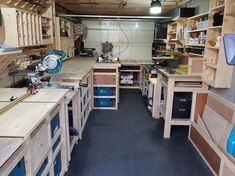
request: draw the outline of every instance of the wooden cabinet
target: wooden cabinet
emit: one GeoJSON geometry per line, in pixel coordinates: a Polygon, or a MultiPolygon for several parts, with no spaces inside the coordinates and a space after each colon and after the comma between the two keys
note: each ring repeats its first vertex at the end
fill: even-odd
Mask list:
{"type": "Polygon", "coordinates": [[[3,7],[1,9],[3,20],[3,25],[0,29],[2,34],[0,38],[1,43],[8,45],[12,47],[21,47],[34,46],[46,44],[52,44],[53,42],[53,37],[52,33],[53,33],[51,28],[52,24],[51,19],[42,16],[34,13],[14,8],[7,8],[3,7]]]}
{"type": "Polygon", "coordinates": [[[208,26],[206,42],[204,58],[203,69],[203,81],[208,84],[216,88],[229,88],[231,83],[233,68],[232,66],[227,65],[226,61],[224,48],[223,39],[224,34],[231,34],[235,33],[235,25],[233,25],[235,18],[235,10],[234,12],[235,5],[233,0],[226,0],[221,5],[218,0],[210,0],[210,6],[208,22],[208,26]],[[222,15],[223,20],[222,21],[215,19],[215,15],[222,15]]]}
{"type": "Polygon", "coordinates": [[[68,59],[69,58],[74,57],[75,53],[74,52],[74,26],[73,22],[57,17],[56,18],[56,49],[61,50],[63,50],[66,54],[68,59]]]}
{"type": "Polygon", "coordinates": [[[93,72],[93,83],[94,91],[93,89],[94,105],[93,103],[94,109],[118,109],[119,95],[119,76],[118,67],[108,67],[106,68],[94,67],[93,72]]]}
{"type": "Polygon", "coordinates": [[[169,49],[174,48],[183,47],[184,44],[185,46],[185,30],[187,23],[187,18],[178,18],[172,23],[168,24],[167,31],[167,39],[166,48],[169,49]]]}

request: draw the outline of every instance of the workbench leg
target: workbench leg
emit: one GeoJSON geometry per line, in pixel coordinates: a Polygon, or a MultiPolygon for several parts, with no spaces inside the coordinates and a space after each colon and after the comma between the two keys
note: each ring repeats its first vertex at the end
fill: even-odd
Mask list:
{"type": "Polygon", "coordinates": [[[158,108],[161,104],[161,97],[162,85],[160,79],[162,78],[158,78],[157,83],[155,86],[155,93],[154,98],[156,103],[155,103],[153,108],[154,116],[157,120],[158,119],[160,118],[160,112],[158,108]]]}
{"type": "Polygon", "coordinates": [[[164,138],[170,138],[171,126],[172,112],[173,104],[174,90],[173,92],[174,88],[174,81],[170,80],[168,80],[167,96],[166,109],[165,121],[164,128],[164,138]]]}

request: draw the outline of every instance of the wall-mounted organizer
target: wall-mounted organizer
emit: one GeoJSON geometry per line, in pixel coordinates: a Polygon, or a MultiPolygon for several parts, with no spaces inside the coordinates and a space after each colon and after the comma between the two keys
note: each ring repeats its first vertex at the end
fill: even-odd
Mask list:
{"type": "Polygon", "coordinates": [[[47,17],[42,17],[42,15],[34,14],[34,13],[14,8],[8,8],[2,7],[4,8],[1,8],[3,19],[3,25],[0,29],[0,32],[5,35],[1,35],[0,40],[2,44],[8,45],[12,47],[20,47],[35,46],[48,44],[52,44],[53,43],[52,20],[47,17]]]}
{"type": "Polygon", "coordinates": [[[103,68],[95,67],[93,70],[93,85],[94,89],[93,92],[94,104],[93,102],[94,109],[118,109],[119,95],[119,76],[118,68],[115,67],[111,68],[103,68]]]}
{"type": "Polygon", "coordinates": [[[122,64],[121,68],[119,69],[120,71],[120,88],[125,88],[140,89],[140,73],[141,71],[140,66],[130,65],[128,65],[122,64]]]}
{"type": "Polygon", "coordinates": [[[178,18],[172,23],[168,24],[167,31],[167,39],[166,48],[168,49],[172,49],[182,47],[184,46],[186,41],[185,40],[185,29],[187,25],[187,18],[178,18]]]}
{"type": "Polygon", "coordinates": [[[68,59],[69,58],[74,57],[75,53],[74,52],[74,26],[73,22],[57,17],[56,18],[56,48],[59,50],[63,50],[66,54],[68,59]]]}
{"type": "Polygon", "coordinates": [[[208,22],[208,26],[205,50],[203,68],[203,81],[209,85],[218,88],[229,88],[231,83],[233,70],[233,67],[228,65],[226,62],[223,39],[224,34],[235,34],[235,25],[233,25],[235,18],[235,12],[234,10],[235,6],[233,0],[227,0],[223,1],[219,0],[210,0],[210,6],[208,22]]]}

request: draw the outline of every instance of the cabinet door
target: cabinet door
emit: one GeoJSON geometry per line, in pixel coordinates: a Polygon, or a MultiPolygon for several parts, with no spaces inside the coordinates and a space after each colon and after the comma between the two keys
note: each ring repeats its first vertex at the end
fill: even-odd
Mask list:
{"type": "Polygon", "coordinates": [[[94,75],[94,84],[97,85],[115,85],[116,83],[116,76],[114,75],[94,75]]]}

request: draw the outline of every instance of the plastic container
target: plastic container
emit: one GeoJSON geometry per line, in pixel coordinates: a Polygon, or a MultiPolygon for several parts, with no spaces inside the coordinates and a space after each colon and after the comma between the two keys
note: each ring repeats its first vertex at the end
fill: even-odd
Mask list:
{"type": "Polygon", "coordinates": [[[95,99],[94,105],[96,106],[94,107],[113,107],[113,99],[103,98],[101,99],[95,99]]]}
{"type": "Polygon", "coordinates": [[[94,90],[94,95],[97,96],[112,96],[113,94],[113,88],[109,87],[95,87],[94,90]]]}
{"type": "Polygon", "coordinates": [[[227,152],[234,157],[235,157],[235,124],[234,126],[227,141],[227,152]]]}

